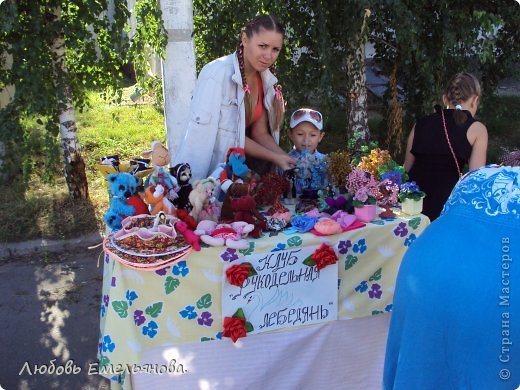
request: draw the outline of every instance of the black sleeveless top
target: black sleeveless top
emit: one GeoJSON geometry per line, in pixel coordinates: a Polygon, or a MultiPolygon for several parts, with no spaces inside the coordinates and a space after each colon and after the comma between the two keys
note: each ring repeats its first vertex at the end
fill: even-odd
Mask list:
{"type": "MultiPolygon", "coordinates": [[[[442,119],[440,106],[436,106],[436,112],[426,117],[421,118],[416,121],[411,152],[415,157],[414,163],[409,172],[410,181],[415,181],[426,194],[424,201],[423,213],[429,217],[432,221],[439,216],[444,204],[448,198],[459,177],[456,164],[447,142],[442,119]]],[[[465,110],[468,119],[461,126],[457,125],[453,117],[454,110],[446,109],[444,113],[449,138],[461,170],[468,161],[471,155],[472,147],[467,138],[467,132],[469,128],[475,121],[470,112],[465,110]]]]}

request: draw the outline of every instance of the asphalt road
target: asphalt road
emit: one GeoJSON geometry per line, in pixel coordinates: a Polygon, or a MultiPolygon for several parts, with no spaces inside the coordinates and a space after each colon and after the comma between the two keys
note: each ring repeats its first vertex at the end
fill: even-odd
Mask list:
{"type": "Polygon", "coordinates": [[[56,253],[35,253],[19,257],[0,258],[0,317],[3,330],[0,334],[0,387],[6,390],[19,389],[109,389],[109,380],[94,374],[89,375],[90,364],[97,362],[97,351],[102,279],[102,261],[97,269],[97,259],[102,249],[87,250],[85,245],[72,250],[56,253]],[[60,374],[44,372],[56,368],[60,374]]]}

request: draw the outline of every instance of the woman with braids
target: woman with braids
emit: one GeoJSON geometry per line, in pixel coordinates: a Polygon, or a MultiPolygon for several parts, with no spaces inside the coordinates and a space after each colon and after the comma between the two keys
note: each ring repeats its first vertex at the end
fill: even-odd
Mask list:
{"type": "Polygon", "coordinates": [[[481,91],[479,82],[472,74],[461,72],[452,77],[447,86],[443,99],[446,109],[436,105],[436,112],[417,121],[408,138],[404,167],[408,173],[411,181],[415,181],[426,194],[424,201],[423,213],[429,217],[432,221],[438,217],[453,188],[461,176],[465,164],[469,164],[469,170],[473,170],[485,165],[488,139],[487,129],[483,124],[474,119],[478,107],[481,91]]]}
{"type": "Polygon", "coordinates": [[[274,64],[282,48],[284,36],[284,30],[279,21],[273,15],[261,15],[248,22],[242,30],[240,41],[235,53],[215,60],[205,65],[199,75],[195,88],[188,120],[186,135],[175,157],[175,163],[190,162],[194,179],[206,178],[217,166],[225,161],[227,150],[232,147],[245,148],[247,166],[260,174],[266,173],[273,164],[285,170],[290,168],[295,164],[295,160],[287,155],[278,145],[280,126],[283,120],[284,104],[280,86],[274,74],[274,64]]]}

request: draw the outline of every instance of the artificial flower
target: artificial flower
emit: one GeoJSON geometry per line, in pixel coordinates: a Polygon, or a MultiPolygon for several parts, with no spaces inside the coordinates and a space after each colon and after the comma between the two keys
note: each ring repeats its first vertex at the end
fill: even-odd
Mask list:
{"type": "Polygon", "coordinates": [[[421,191],[419,187],[414,180],[411,182],[404,183],[401,187],[400,190],[398,197],[401,202],[405,200],[406,199],[418,200],[422,198],[426,195],[423,191],[421,191]]]}
{"type": "Polygon", "coordinates": [[[231,338],[234,343],[241,337],[246,337],[248,332],[254,331],[254,329],[251,323],[246,320],[243,310],[240,307],[233,315],[232,317],[225,317],[224,319],[222,336],[231,338]]]}
{"type": "Polygon", "coordinates": [[[334,220],[339,223],[339,224],[342,228],[346,228],[350,226],[356,219],[357,218],[353,215],[341,210],[338,210],[330,217],[334,220]]]}
{"type": "Polygon", "coordinates": [[[314,229],[319,233],[325,235],[330,235],[342,233],[342,229],[338,222],[328,218],[324,218],[320,220],[314,225],[314,229]]]}
{"type": "Polygon", "coordinates": [[[314,217],[310,217],[306,215],[296,215],[291,221],[292,226],[297,232],[302,233],[304,233],[310,231],[314,226],[318,219],[314,217]]]}
{"type": "Polygon", "coordinates": [[[328,245],[324,243],[311,255],[311,258],[314,262],[318,271],[329,265],[337,263],[338,258],[333,248],[328,245]]]}
{"type": "Polygon", "coordinates": [[[247,336],[246,325],[246,319],[238,317],[225,317],[224,319],[222,336],[231,338],[233,342],[237,342],[238,338],[247,336]]]}
{"type": "Polygon", "coordinates": [[[256,273],[253,268],[251,263],[243,263],[241,264],[236,264],[232,266],[226,270],[226,275],[228,280],[230,284],[236,286],[241,287],[246,279],[253,274],[252,272],[256,273]]]}
{"type": "Polygon", "coordinates": [[[349,193],[354,195],[353,202],[354,207],[361,207],[366,204],[375,204],[379,194],[379,184],[372,173],[362,170],[358,168],[354,168],[347,177],[347,183],[345,187],[349,193]]]}

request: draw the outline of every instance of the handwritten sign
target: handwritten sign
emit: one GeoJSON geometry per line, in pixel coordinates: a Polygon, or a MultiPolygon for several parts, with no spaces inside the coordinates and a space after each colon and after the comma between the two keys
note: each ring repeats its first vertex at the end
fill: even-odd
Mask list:
{"type": "Polygon", "coordinates": [[[309,267],[302,262],[314,252],[318,246],[314,246],[247,256],[239,263],[248,262],[252,264],[257,274],[247,278],[241,287],[231,285],[225,277],[223,282],[222,311],[224,317],[230,317],[241,307],[248,322],[252,323],[254,330],[249,333],[259,333],[277,329],[318,323],[337,319],[338,275],[337,265],[330,265],[318,271],[315,266],[309,267]]]}

